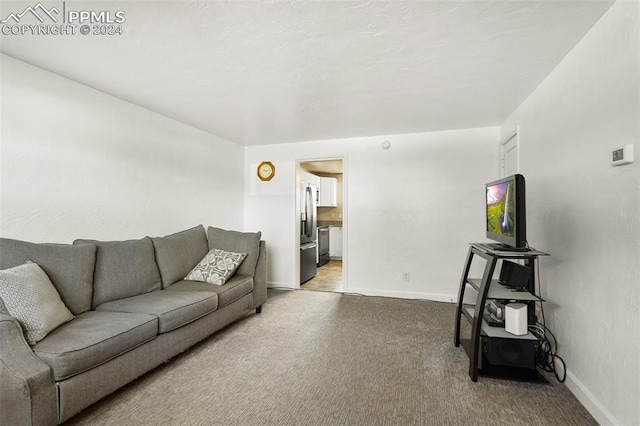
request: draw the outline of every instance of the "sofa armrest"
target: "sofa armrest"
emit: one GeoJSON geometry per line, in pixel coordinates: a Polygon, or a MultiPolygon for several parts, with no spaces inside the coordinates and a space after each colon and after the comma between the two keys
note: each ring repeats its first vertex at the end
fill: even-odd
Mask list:
{"type": "Polygon", "coordinates": [[[254,277],[254,287],[253,292],[254,308],[259,309],[263,303],[267,300],[267,258],[266,245],[265,241],[260,241],[260,249],[254,277]]]}
{"type": "Polygon", "coordinates": [[[58,420],[57,405],[57,391],[50,368],[35,355],[25,340],[21,327],[16,319],[8,315],[0,313],[0,425],[56,425],[58,420]]]}

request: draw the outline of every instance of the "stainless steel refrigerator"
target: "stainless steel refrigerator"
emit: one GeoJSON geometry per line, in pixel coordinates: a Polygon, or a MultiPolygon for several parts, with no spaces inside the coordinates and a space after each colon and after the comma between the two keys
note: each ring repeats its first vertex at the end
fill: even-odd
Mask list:
{"type": "Polygon", "coordinates": [[[300,282],[301,284],[309,280],[315,276],[317,272],[317,212],[318,188],[314,185],[302,181],[300,190],[301,194],[300,243],[300,282]]]}

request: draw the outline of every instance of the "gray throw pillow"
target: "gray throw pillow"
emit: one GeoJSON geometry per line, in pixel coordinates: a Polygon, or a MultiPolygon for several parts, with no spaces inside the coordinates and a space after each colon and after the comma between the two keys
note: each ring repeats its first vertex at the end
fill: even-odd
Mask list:
{"type": "Polygon", "coordinates": [[[246,253],[247,257],[242,263],[236,272],[237,274],[242,275],[254,276],[259,254],[260,245],[261,232],[251,233],[246,233],[221,229],[219,228],[209,227],[207,232],[209,249],[215,248],[231,252],[240,253],[246,253]]]}
{"type": "Polygon", "coordinates": [[[238,267],[246,257],[246,253],[235,253],[217,249],[211,249],[207,254],[193,269],[184,279],[186,280],[208,282],[206,283],[217,285],[224,285],[227,280],[235,273],[238,267]]]}
{"type": "Polygon", "coordinates": [[[23,328],[25,339],[30,345],[34,345],[59,326],[75,318],[61,300],[60,296],[44,271],[35,263],[28,263],[23,265],[0,271],[0,297],[8,313],[19,321],[23,328]]]}

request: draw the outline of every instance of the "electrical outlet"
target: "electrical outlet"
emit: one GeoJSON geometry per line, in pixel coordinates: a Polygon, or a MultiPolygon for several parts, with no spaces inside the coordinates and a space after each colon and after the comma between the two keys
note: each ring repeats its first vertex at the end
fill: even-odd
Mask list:
{"type": "Polygon", "coordinates": [[[409,272],[403,272],[402,277],[402,281],[405,282],[409,282],[410,280],[410,276],[409,272]]]}

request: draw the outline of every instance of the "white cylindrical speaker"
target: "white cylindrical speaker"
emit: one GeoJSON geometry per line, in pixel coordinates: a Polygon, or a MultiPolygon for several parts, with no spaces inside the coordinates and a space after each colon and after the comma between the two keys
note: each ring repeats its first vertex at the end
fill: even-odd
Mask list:
{"type": "Polygon", "coordinates": [[[515,335],[524,335],[528,333],[527,320],[527,305],[523,303],[511,303],[506,305],[505,312],[505,329],[506,331],[515,335]]]}

